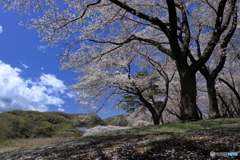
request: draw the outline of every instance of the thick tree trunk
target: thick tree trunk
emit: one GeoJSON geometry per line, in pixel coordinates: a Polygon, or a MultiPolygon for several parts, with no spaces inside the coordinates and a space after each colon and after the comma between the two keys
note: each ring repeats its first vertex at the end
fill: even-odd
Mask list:
{"type": "Polygon", "coordinates": [[[160,123],[159,116],[156,114],[152,114],[152,118],[153,118],[154,125],[159,125],[160,123]]]}
{"type": "Polygon", "coordinates": [[[181,112],[180,120],[187,121],[195,121],[201,119],[198,113],[198,107],[196,103],[197,90],[196,89],[196,79],[195,74],[191,74],[186,71],[180,71],[179,73],[180,75],[181,91],[180,114],[181,112]]]}
{"type": "Polygon", "coordinates": [[[215,83],[213,79],[212,81],[211,78],[206,78],[207,84],[207,89],[209,101],[209,118],[213,119],[215,118],[219,118],[221,117],[219,111],[217,100],[217,96],[215,87],[215,83]]]}

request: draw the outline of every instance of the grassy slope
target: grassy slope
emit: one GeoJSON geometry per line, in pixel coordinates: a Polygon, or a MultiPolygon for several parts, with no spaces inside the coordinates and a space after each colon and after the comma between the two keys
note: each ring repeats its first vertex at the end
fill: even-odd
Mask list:
{"type": "Polygon", "coordinates": [[[43,121],[48,122],[53,124],[64,123],[70,123],[74,125],[75,126],[79,126],[79,127],[83,125],[90,126],[95,126],[100,124],[104,124],[104,123],[99,117],[95,116],[94,117],[92,121],[89,121],[89,123],[84,123],[80,120],[84,119],[80,116],[83,116],[87,114],[78,113],[80,114],[67,114],[63,112],[47,112],[29,111],[15,110],[13,111],[12,111],[0,113],[0,117],[5,116],[5,119],[9,119],[10,121],[11,122],[17,118],[18,119],[22,119],[30,121],[43,121]]]}
{"type": "Polygon", "coordinates": [[[210,158],[210,151],[227,152],[238,152],[240,149],[240,143],[239,139],[240,135],[240,118],[236,118],[234,119],[223,119],[207,120],[185,123],[175,122],[158,126],[151,126],[139,127],[126,130],[111,131],[91,136],[82,137],[55,143],[48,145],[32,148],[17,150],[0,154],[0,160],[9,159],[33,159],[41,157],[45,159],[90,159],[137,159],[217,159],[221,158],[228,159],[238,159],[239,157],[220,157],[210,158]]]}
{"type": "Polygon", "coordinates": [[[115,116],[104,119],[103,120],[106,125],[121,126],[128,126],[128,121],[126,119],[128,115],[119,115],[115,116]]]}
{"type": "Polygon", "coordinates": [[[0,142],[2,142],[2,140],[18,138],[44,137],[49,137],[53,136],[57,134],[60,135],[66,132],[77,132],[76,126],[77,127],[87,126],[90,127],[103,124],[105,123],[97,116],[92,116],[90,120],[86,121],[84,119],[85,114],[68,114],[61,112],[46,112],[28,111],[16,110],[12,111],[0,113],[0,142]]]}

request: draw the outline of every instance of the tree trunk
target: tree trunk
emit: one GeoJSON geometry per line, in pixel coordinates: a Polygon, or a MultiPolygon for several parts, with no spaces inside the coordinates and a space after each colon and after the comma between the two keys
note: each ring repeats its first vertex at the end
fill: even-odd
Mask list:
{"type": "Polygon", "coordinates": [[[179,71],[181,87],[181,96],[180,109],[181,117],[180,115],[180,120],[187,121],[195,121],[201,119],[198,113],[198,107],[196,103],[197,90],[196,89],[196,79],[195,74],[190,74],[188,70],[187,72],[186,70],[184,71],[179,71]]]}
{"type": "Polygon", "coordinates": [[[219,111],[218,107],[217,96],[215,87],[215,83],[214,80],[210,79],[212,78],[206,78],[205,76],[207,83],[207,89],[209,101],[209,118],[213,119],[215,118],[219,118],[221,117],[219,111]]]}
{"type": "Polygon", "coordinates": [[[154,125],[159,125],[160,123],[159,116],[156,114],[152,114],[152,118],[153,118],[154,125]]]}
{"type": "Polygon", "coordinates": [[[139,99],[150,112],[151,113],[154,125],[159,125],[160,124],[159,117],[158,113],[157,112],[154,108],[151,103],[150,103],[145,99],[141,93],[142,92],[138,92],[137,94],[139,98],[139,99]]]}
{"type": "Polygon", "coordinates": [[[162,125],[163,124],[164,124],[163,116],[162,116],[164,109],[165,108],[161,108],[159,111],[159,119],[162,125]]]}

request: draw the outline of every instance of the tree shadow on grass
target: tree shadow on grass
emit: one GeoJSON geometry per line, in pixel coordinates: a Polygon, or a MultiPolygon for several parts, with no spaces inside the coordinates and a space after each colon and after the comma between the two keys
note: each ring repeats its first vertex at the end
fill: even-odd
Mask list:
{"type": "MultiPolygon", "coordinates": [[[[220,143],[222,142],[220,142],[216,144],[212,143],[213,144],[210,143],[206,145],[206,141],[209,141],[207,140],[190,140],[182,138],[174,137],[172,138],[160,141],[156,141],[150,145],[153,147],[143,153],[137,154],[131,157],[127,157],[130,159],[137,159],[141,160],[148,159],[196,159],[207,159],[211,160],[226,159],[239,159],[240,157],[221,157],[217,156],[215,157],[211,157],[210,154],[211,151],[224,152],[229,152],[233,150],[223,144],[226,142],[220,143]]],[[[236,142],[231,145],[238,146],[236,142]]],[[[236,148],[235,152],[239,150],[239,146],[238,148],[236,148]]]]}
{"type": "Polygon", "coordinates": [[[144,138],[148,138],[152,136],[166,135],[170,135],[170,138],[161,139],[161,140],[153,139],[145,143],[134,143],[131,145],[123,145],[110,153],[110,156],[107,156],[108,158],[114,155],[118,155],[118,159],[180,159],[178,158],[185,159],[240,159],[240,157],[211,157],[210,154],[211,151],[220,152],[235,152],[240,150],[239,144],[239,140],[240,130],[236,128],[233,128],[226,126],[225,129],[208,129],[204,128],[190,133],[185,134],[176,134],[173,132],[162,132],[154,134],[137,135],[118,137],[118,141],[123,141],[131,143],[137,141],[141,142],[144,138]]]}

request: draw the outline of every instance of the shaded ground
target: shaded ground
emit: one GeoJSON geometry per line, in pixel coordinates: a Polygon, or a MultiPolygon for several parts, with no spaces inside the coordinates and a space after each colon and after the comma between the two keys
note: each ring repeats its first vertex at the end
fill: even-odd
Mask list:
{"type": "Polygon", "coordinates": [[[141,160],[152,159],[209,159],[240,159],[240,157],[210,157],[210,151],[221,152],[240,152],[240,118],[237,119],[225,119],[207,120],[187,123],[175,122],[170,124],[166,124],[158,126],[153,126],[139,127],[125,130],[111,131],[100,134],[96,134],[91,136],[76,138],[70,140],[58,142],[48,145],[32,148],[22,149],[4,153],[0,153],[0,160],[16,160],[27,159],[31,160],[40,159],[63,160],[86,159],[103,159],[101,160],[116,159],[120,160],[123,159],[137,159],[141,160]]]}

